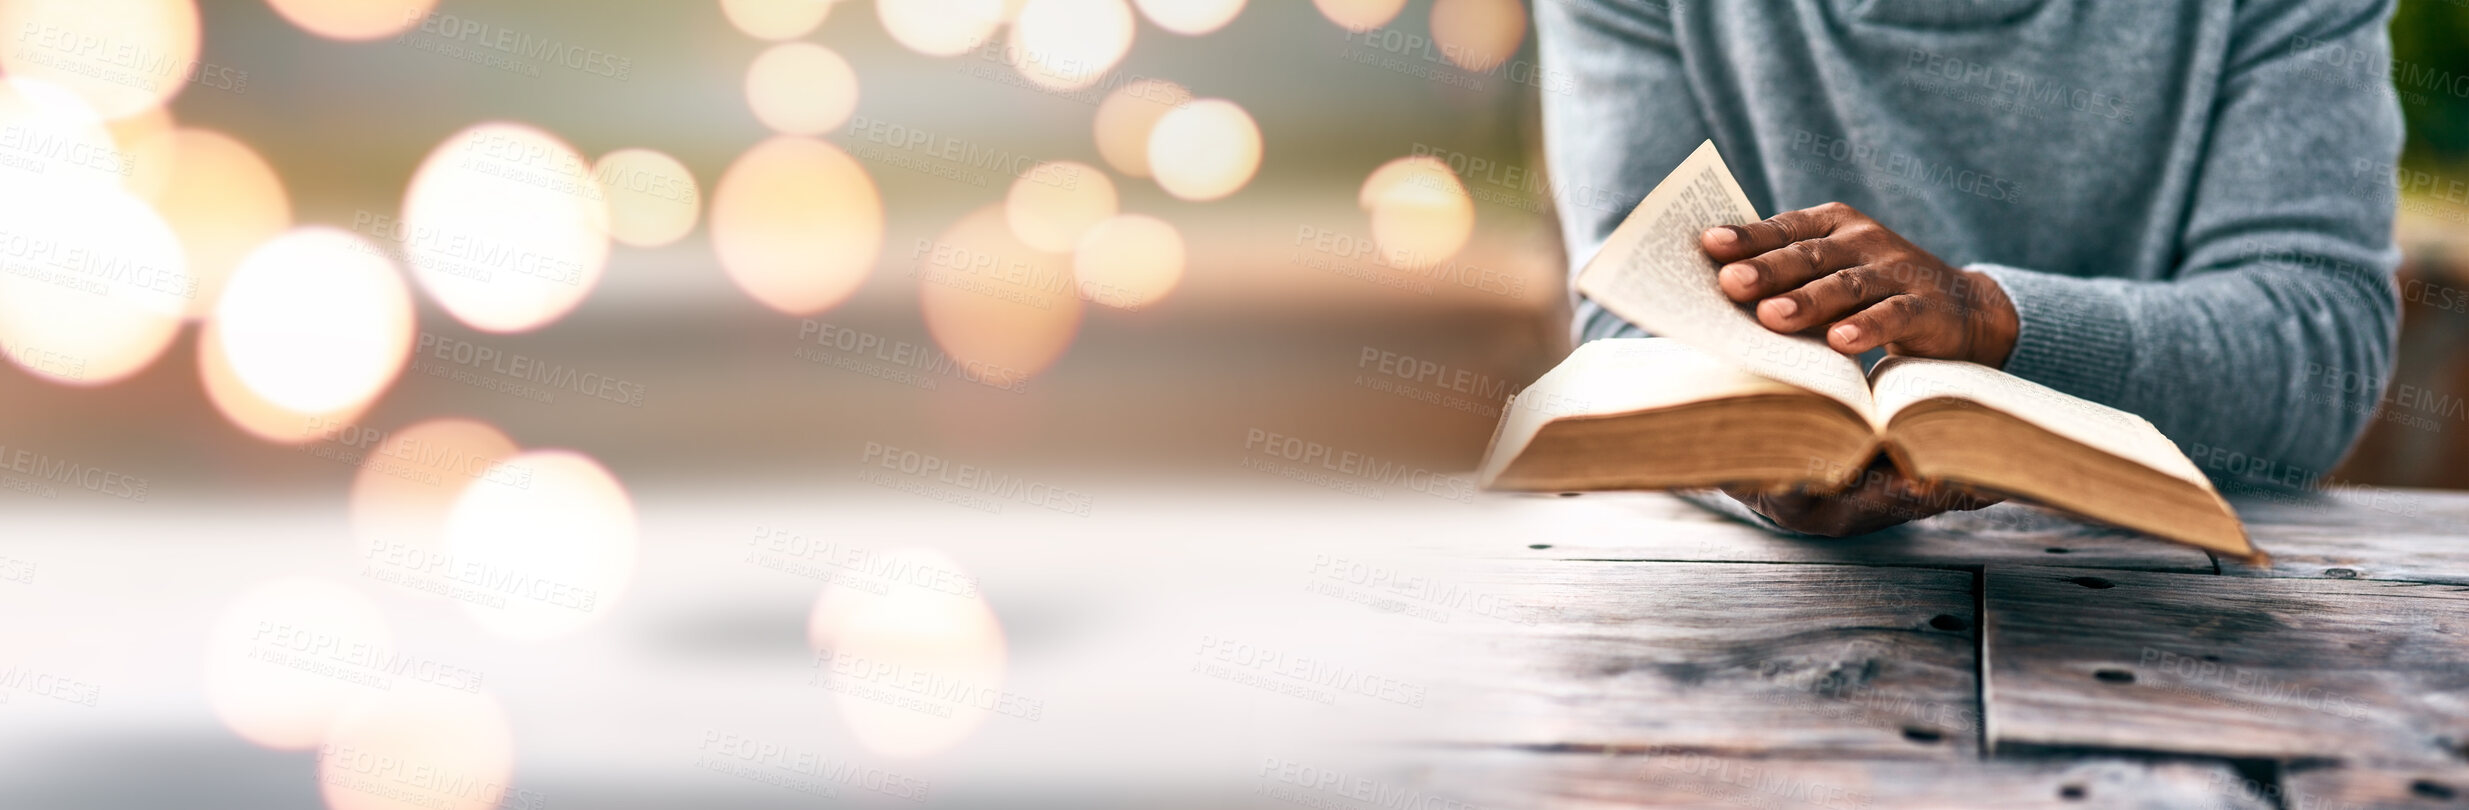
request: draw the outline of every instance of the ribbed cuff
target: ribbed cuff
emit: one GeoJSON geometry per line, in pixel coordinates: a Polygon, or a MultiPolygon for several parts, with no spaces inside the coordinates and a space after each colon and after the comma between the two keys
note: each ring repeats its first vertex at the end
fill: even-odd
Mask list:
{"type": "Polygon", "coordinates": [[[2017,310],[2019,327],[2015,345],[2004,366],[2006,372],[2094,402],[2117,403],[2132,361],[2133,338],[2123,291],[2107,280],[2077,278],[1990,264],[1976,264],[1967,268],[1987,275],[1997,282],[2017,310]]]}

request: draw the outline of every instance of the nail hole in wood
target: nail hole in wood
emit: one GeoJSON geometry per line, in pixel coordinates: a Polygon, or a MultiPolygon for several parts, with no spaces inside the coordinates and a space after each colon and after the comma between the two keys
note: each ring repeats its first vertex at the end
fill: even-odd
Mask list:
{"type": "Polygon", "coordinates": [[[2099,577],[2083,576],[2071,578],[2065,581],[2090,589],[2107,589],[2115,587],[2113,582],[2099,577]]]}
{"type": "Polygon", "coordinates": [[[2456,792],[2449,786],[2429,780],[2422,779],[2411,782],[2410,789],[2413,794],[2420,797],[2437,800],[2450,800],[2456,796],[2456,792]]]}
{"type": "Polygon", "coordinates": [[[2348,568],[2327,568],[2324,573],[2328,578],[2343,579],[2355,579],[2359,576],[2356,570],[2348,568]]]}
{"type": "Polygon", "coordinates": [[[2070,549],[2059,547],[2049,547],[2044,549],[2045,553],[2054,554],[2065,554],[2070,553],[2070,549]]]}
{"type": "Polygon", "coordinates": [[[1544,544],[1539,543],[1535,544],[1529,544],[1528,548],[1538,550],[1548,549],[1551,548],[1551,544],[1544,544]]]}
{"type": "Polygon", "coordinates": [[[2101,669],[2094,672],[2094,677],[2101,682],[2115,684],[2133,684],[2136,679],[2134,674],[2130,671],[2118,669],[2101,669]]]}
{"type": "Polygon", "coordinates": [[[1582,493],[1576,492],[1562,492],[1557,495],[1565,498],[1572,497],[1577,497],[1582,493]]]}
{"type": "Polygon", "coordinates": [[[1961,631],[1966,629],[1968,625],[1963,619],[1952,615],[1941,614],[1932,618],[1929,623],[1932,627],[1947,631],[1961,631]]]}
{"type": "Polygon", "coordinates": [[[1917,727],[1905,727],[1902,731],[1902,735],[1908,740],[1923,744],[1934,744],[1940,742],[1943,738],[1943,734],[1935,730],[1917,727]]]}
{"type": "Polygon", "coordinates": [[[2200,656],[2202,660],[2209,662],[2220,662],[2223,660],[2220,656],[2211,654],[2207,654],[2200,656]]]}
{"type": "Polygon", "coordinates": [[[2087,797],[2087,791],[2082,785],[2064,785],[2059,790],[2058,794],[2060,798],[2069,801],[2079,801],[2087,797]]]}

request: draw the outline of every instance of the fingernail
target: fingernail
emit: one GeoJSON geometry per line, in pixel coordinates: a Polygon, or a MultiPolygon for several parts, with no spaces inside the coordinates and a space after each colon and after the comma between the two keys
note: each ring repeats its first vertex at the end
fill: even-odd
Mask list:
{"type": "Polygon", "coordinates": [[[1861,333],[1860,329],[1855,325],[1847,323],[1836,326],[1831,332],[1834,342],[1845,345],[1856,345],[1861,333]]]}
{"type": "Polygon", "coordinates": [[[1723,268],[1721,272],[1721,280],[1734,286],[1746,288],[1754,283],[1756,276],[1755,271],[1747,265],[1739,264],[1733,264],[1723,268]]]}
{"type": "Polygon", "coordinates": [[[1725,225],[1708,229],[1703,233],[1707,240],[1717,245],[1729,245],[1738,241],[1738,237],[1732,228],[1725,225]]]}
{"type": "Polygon", "coordinates": [[[1798,311],[1798,306],[1795,300],[1784,297],[1770,298],[1761,305],[1769,316],[1776,319],[1787,319],[1795,315],[1798,311]]]}

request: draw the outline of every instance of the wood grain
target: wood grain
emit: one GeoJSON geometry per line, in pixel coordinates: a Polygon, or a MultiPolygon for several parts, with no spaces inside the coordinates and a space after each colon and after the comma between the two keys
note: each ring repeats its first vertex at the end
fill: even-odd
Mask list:
{"type": "Polygon", "coordinates": [[[1978,511],[1950,513],[1862,537],[1838,539],[1791,537],[1722,516],[1663,492],[1603,492],[1564,497],[1549,494],[1486,496],[1504,501],[1491,515],[1413,538],[1416,546],[1436,552],[1497,557],[1657,561],[1754,562],[1975,567],[1985,564],[2062,564],[2072,566],[2207,573],[2216,569],[2206,552],[2121,529],[2084,523],[2045,509],[2006,503],[1978,511]]]}
{"type": "Polygon", "coordinates": [[[2456,762],[2459,742],[2469,736],[2469,587],[2397,582],[2236,578],[2070,568],[1992,567],[1985,572],[1986,719],[1993,751],[2014,744],[2163,751],[2231,757],[2298,759],[2374,758],[2405,763],[2456,762]]]}
{"type": "Polygon", "coordinates": [[[2273,803],[2254,792],[2224,763],[2171,761],[2149,762],[2095,757],[2069,760],[1940,762],[1841,759],[1817,760],[1732,758],[1684,752],[1634,752],[1610,756],[1502,751],[1439,758],[1430,778],[1432,793],[1491,810],[1519,808],[1815,808],[1819,810],[1891,810],[1939,808],[2231,808],[2269,810],[2273,803]]]}
{"type": "Polygon", "coordinates": [[[2469,807],[2469,765],[2413,768],[2369,763],[2332,767],[2294,769],[2283,778],[2279,796],[2288,810],[2362,810],[2393,808],[2469,807]]]}
{"type": "Polygon", "coordinates": [[[1534,607],[1529,625],[1471,625],[1448,632],[1447,653],[1432,665],[1444,685],[1435,689],[1453,742],[1586,747],[1662,746],[1734,753],[1789,753],[1879,757],[1970,758],[1978,751],[1972,574],[1934,569],[1799,565],[1542,561],[1498,564],[1483,572],[1477,587],[1534,607]]]}
{"type": "Polygon", "coordinates": [[[2368,579],[2469,584],[2469,493],[2373,488],[2345,488],[2316,493],[2251,493],[2234,495],[2230,501],[2248,526],[2253,539],[2273,556],[2270,565],[2254,565],[2231,559],[2220,559],[2221,572],[2232,576],[2368,579]]]}

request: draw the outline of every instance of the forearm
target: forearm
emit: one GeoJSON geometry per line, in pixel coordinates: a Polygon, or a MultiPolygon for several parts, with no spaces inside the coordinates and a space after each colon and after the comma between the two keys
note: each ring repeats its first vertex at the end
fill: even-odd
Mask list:
{"type": "Polygon", "coordinates": [[[2174,281],[2139,282],[2075,278],[1997,266],[1975,266],[1997,280],[2015,303],[2021,326],[2007,372],[2141,415],[2173,439],[2214,480],[2303,485],[2327,473],[2361,433],[2379,403],[2395,341],[2397,298],[2387,261],[2295,260],[2263,259],[2174,281]]]}

